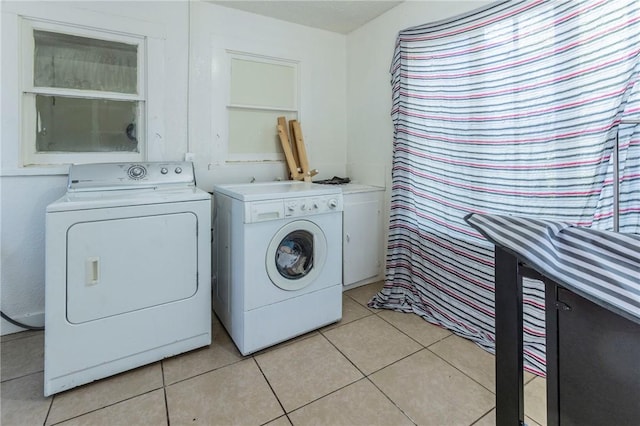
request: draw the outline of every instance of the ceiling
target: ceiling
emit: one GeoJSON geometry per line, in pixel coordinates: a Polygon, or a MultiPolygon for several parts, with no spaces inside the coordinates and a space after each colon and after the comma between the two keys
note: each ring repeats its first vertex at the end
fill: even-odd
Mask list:
{"type": "Polygon", "coordinates": [[[249,1],[238,0],[209,0],[210,3],[241,10],[290,22],[343,34],[347,34],[403,2],[395,1],[362,0],[354,1],[312,0],[282,1],[278,0],[249,1]]]}

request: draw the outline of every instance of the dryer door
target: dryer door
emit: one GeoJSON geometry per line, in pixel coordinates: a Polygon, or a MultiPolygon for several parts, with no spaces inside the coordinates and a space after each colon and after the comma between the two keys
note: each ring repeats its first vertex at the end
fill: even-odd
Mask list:
{"type": "MultiPolygon", "coordinates": [[[[78,324],[193,297],[198,287],[197,216],[190,212],[163,214],[159,210],[156,215],[134,217],[114,218],[105,220],[78,222],[68,228],[66,248],[67,252],[66,278],[67,318],[70,323],[78,324]]],[[[105,209],[113,216],[116,209],[105,209]]]]}
{"type": "Polygon", "coordinates": [[[327,242],[324,234],[318,226],[310,221],[302,220],[288,223],[275,234],[268,247],[266,255],[266,267],[269,278],[278,287],[285,290],[299,290],[309,285],[315,280],[322,270],[326,260],[327,250],[327,242]]]}

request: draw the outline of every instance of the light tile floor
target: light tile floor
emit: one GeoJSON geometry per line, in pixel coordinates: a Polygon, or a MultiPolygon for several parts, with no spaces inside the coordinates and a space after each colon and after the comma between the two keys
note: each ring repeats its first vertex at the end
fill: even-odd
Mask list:
{"type": "MultiPolygon", "coordinates": [[[[274,426],[297,425],[389,425],[482,426],[495,424],[494,357],[468,341],[430,324],[415,315],[367,308],[366,303],[381,288],[382,282],[351,289],[343,294],[343,319],[339,322],[246,357],[242,357],[217,319],[213,322],[214,343],[210,346],[108,378],[47,398],[43,397],[43,353],[44,336],[42,332],[26,332],[3,336],[1,342],[1,425],[46,425],[263,425],[274,426]]],[[[525,409],[529,426],[546,425],[545,379],[525,373],[525,409]]]]}

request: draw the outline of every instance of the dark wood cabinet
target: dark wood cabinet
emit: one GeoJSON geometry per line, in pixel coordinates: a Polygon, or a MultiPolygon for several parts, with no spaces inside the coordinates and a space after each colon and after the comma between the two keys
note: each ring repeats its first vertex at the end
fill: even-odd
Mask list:
{"type": "Polygon", "coordinates": [[[547,340],[547,426],[640,426],[640,325],[578,295],[525,266],[511,253],[496,246],[496,289],[496,425],[501,426],[524,425],[524,411],[522,339],[522,277],[527,276],[545,281],[546,326],[547,340]]]}
{"type": "Polygon", "coordinates": [[[573,426],[603,425],[630,426],[640,425],[640,325],[618,315],[576,294],[552,281],[546,280],[547,350],[547,383],[548,425],[573,426]]]}

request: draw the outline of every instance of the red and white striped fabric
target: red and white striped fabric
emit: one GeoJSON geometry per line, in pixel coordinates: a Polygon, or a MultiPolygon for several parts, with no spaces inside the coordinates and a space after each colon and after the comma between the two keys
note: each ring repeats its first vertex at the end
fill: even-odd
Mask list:
{"type": "MultiPolygon", "coordinates": [[[[512,1],[492,5],[457,18],[412,28],[399,32],[392,68],[394,143],[392,196],[385,287],[371,302],[371,306],[414,312],[476,342],[488,350],[494,351],[493,246],[463,220],[468,213],[513,215],[565,222],[598,229],[612,229],[612,151],[617,132],[620,136],[620,231],[640,233],[640,126],[620,126],[623,117],[640,116],[640,7],[638,0],[595,1],[512,1]]],[[[543,292],[542,283],[525,279],[525,364],[530,371],[545,372],[543,292]]]]}

